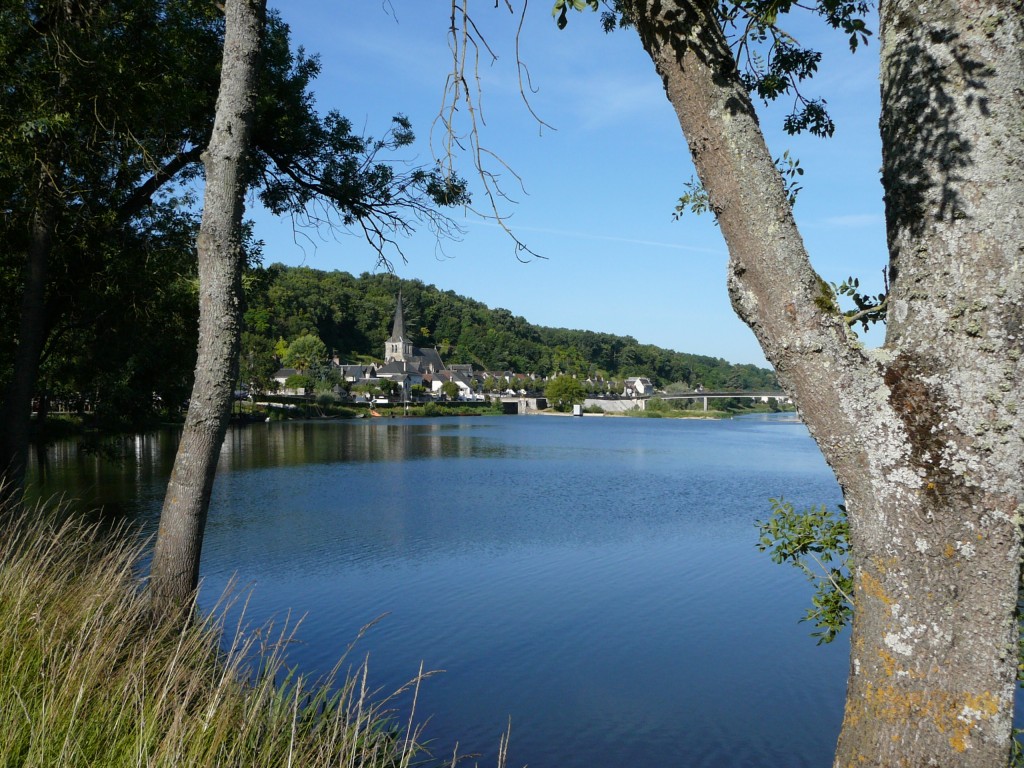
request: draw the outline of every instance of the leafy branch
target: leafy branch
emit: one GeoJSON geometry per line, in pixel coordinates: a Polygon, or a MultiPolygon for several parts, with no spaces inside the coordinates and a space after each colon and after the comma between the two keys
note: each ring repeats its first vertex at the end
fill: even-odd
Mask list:
{"type": "Polygon", "coordinates": [[[859,279],[851,276],[839,285],[832,283],[832,288],[837,296],[847,296],[854,302],[856,309],[844,311],[845,322],[850,326],[860,322],[864,331],[868,330],[869,326],[877,322],[885,322],[887,315],[887,305],[889,290],[888,277],[883,269],[884,290],[880,293],[875,295],[862,294],[859,290],[859,279]]]}
{"type": "MultiPolygon", "coordinates": [[[[766,103],[785,95],[793,95],[793,107],[784,120],[784,128],[790,135],[806,131],[821,137],[831,136],[835,128],[824,100],[808,97],[801,90],[800,84],[814,75],[822,58],[821,52],[803,46],[780,25],[780,19],[796,9],[819,15],[832,27],[846,34],[851,52],[866,43],[871,35],[864,19],[871,11],[869,0],[813,0],[803,3],[792,0],[718,0],[715,7],[717,18],[732,48],[743,86],[766,103]]],[[[601,15],[601,23],[606,32],[623,27],[635,26],[637,9],[635,0],[555,0],[552,12],[560,29],[567,25],[567,11],[605,8],[601,15]]]]}
{"type": "Polygon", "coordinates": [[[800,165],[799,159],[791,156],[789,150],[785,150],[782,156],[773,160],[773,161],[783,178],[787,197],[790,207],[794,207],[798,194],[803,188],[798,183],[798,177],[804,176],[804,170],[800,165]]]}
{"type": "Polygon", "coordinates": [[[837,512],[830,511],[824,504],[798,513],[792,504],[779,497],[770,499],[772,515],[767,521],[755,523],[759,529],[758,551],[769,551],[774,563],[789,563],[802,571],[816,587],[811,606],[802,621],[812,621],[819,630],[811,633],[820,643],[830,643],[849,622],[854,608],[852,577],[847,565],[849,527],[844,506],[840,505],[837,512]]]}
{"type": "Polygon", "coordinates": [[[686,191],[679,199],[672,215],[673,221],[679,221],[687,210],[696,215],[701,215],[711,210],[709,195],[699,180],[691,177],[689,181],[684,183],[686,191]]]}

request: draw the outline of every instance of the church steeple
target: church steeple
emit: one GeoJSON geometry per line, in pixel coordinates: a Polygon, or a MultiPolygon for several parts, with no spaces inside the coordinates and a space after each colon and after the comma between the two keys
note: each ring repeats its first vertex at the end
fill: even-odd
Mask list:
{"type": "Polygon", "coordinates": [[[392,333],[385,345],[385,363],[396,361],[406,361],[413,356],[413,346],[405,337],[404,317],[401,291],[397,297],[396,307],[393,322],[392,333]]]}
{"type": "Polygon", "coordinates": [[[402,298],[401,292],[399,292],[397,298],[396,307],[394,316],[391,340],[396,341],[400,341],[404,339],[405,332],[404,325],[404,318],[402,298]]]}

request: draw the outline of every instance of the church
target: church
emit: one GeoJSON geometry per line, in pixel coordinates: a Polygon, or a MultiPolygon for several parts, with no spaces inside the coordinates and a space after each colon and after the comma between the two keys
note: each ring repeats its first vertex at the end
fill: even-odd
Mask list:
{"type": "Polygon", "coordinates": [[[385,342],[384,365],[377,369],[378,376],[419,375],[434,374],[446,369],[436,349],[424,349],[414,346],[408,339],[405,328],[403,307],[401,293],[398,293],[391,337],[385,342]]]}
{"type": "Polygon", "coordinates": [[[446,382],[452,382],[457,386],[460,399],[476,399],[471,383],[472,365],[445,366],[436,349],[415,347],[410,341],[405,328],[402,298],[399,292],[397,300],[391,335],[385,343],[384,365],[376,369],[376,376],[398,382],[401,386],[404,399],[408,399],[412,386],[422,385],[437,397],[446,382]]]}
{"type": "Polygon", "coordinates": [[[404,401],[412,399],[412,387],[419,385],[434,396],[438,395],[446,382],[451,381],[458,387],[460,399],[477,399],[471,384],[472,366],[468,365],[445,366],[436,349],[415,347],[406,332],[402,299],[400,292],[397,297],[391,335],[385,342],[383,365],[341,365],[336,358],[335,363],[344,379],[351,383],[384,379],[397,383],[401,390],[400,398],[404,401]]]}

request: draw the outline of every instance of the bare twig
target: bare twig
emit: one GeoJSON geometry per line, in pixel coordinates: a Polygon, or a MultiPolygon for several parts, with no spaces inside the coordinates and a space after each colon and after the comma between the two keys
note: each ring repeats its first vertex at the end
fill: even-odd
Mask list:
{"type": "MultiPolygon", "coordinates": [[[[483,93],[480,71],[481,54],[488,55],[492,64],[499,58],[469,13],[469,0],[451,0],[448,38],[451,57],[451,69],[446,79],[440,108],[431,131],[431,151],[445,174],[454,174],[456,154],[468,155],[480,180],[487,203],[484,211],[467,204],[466,209],[479,217],[497,224],[512,241],[516,258],[523,262],[542,257],[516,236],[509,223],[509,215],[502,210],[501,201],[514,203],[502,184],[503,177],[510,177],[526,193],[521,177],[498,154],[481,144],[481,129],[487,125],[482,105],[483,93]],[[434,147],[435,130],[440,131],[439,150],[434,147]]],[[[529,113],[541,127],[552,127],[540,119],[529,103],[528,92],[535,92],[528,69],[521,59],[519,42],[528,1],[523,0],[515,40],[515,56],[520,93],[529,113]]],[[[504,6],[511,13],[516,13],[510,0],[504,0],[504,6]]]]}

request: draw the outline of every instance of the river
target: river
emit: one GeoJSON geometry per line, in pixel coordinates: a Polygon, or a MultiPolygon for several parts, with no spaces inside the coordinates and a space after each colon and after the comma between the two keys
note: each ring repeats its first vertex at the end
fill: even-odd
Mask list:
{"type": "MultiPolygon", "coordinates": [[[[230,430],[221,458],[202,557],[202,604],[210,607],[233,576],[249,596],[248,621],[304,617],[288,658],[309,674],[326,673],[364,625],[380,617],[353,652],[360,658],[369,653],[371,683],[386,693],[415,675],[420,665],[445,671],[425,682],[416,708],[437,753],[478,752],[480,766],[493,766],[500,733],[511,722],[510,768],[603,768],[645,766],[786,768],[829,765],[842,716],[848,649],[846,634],[830,646],[816,646],[809,625],[797,622],[809,604],[811,587],[795,569],[775,565],[756,549],[755,519],[767,517],[769,497],[782,496],[802,506],[841,501],[838,486],[802,423],[787,416],[744,417],[726,421],[508,416],[426,420],[397,419],[263,424],[230,430]]],[[[32,467],[33,487],[37,494],[66,493],[154,527],[177,435],[165,432],[115,442],[117,458],[82,452],[74,442],[57,443],[32,467]]]]}

